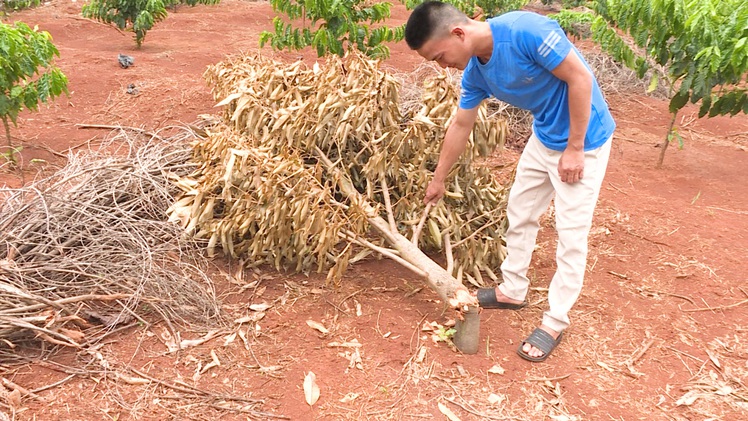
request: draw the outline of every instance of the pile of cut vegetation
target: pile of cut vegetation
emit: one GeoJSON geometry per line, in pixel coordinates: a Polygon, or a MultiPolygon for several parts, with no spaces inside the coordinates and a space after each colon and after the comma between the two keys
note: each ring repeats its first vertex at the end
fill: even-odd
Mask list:
{"type": "Polygon", "coordinates": [[[170,210],[170,217],[197,238],[207,240],[210,255],[220,249],[225,255],[242,258],[251,265],[271,264],[277,268],[303,272],[328,270],[329,279],[339,279],[348,265],[373,253],[398,258],[399,251],[385,248],[393,233],[408,236],[423,250],[446,250],[450,273],[461,281],[483,284],[481,271],[495,279],[494,272],[505,254],[504,242],[506,189],[495,181],[488,167],[474,163],[503,145],[507,130],[504,120],[486,117],[485,109],[481,109],[466,152],[448,177],[446,200],[427,210],[422,199],[437,163],[442,139],[457,108],[458,92],[446,73],[436,73],[423,83],[421,105],[401,112],[398,80],[376,62],[353,52],[344,58],[334,57],[310,67],[300,61],[288,65],[256,55],[239,56],[208,68],[205,75],[220,106],[226,106],[222,120],[195,143],[193,158],[199,169],[176,182],[184,192],[170,210]],[[388,221],[391,233],[370,233],[373,213],[388,221]],[[424,236],[417,234],[424,227],[424,236]]]}
{"type": "Polygon", "coordinates": [[[104,152],[90,152],[70,155],[68,164],[54,175],[19,189],[0,189],[0,355],[6,362],[14,357],[16,345],[30,341],[80,348],[96,342],[117,328],[157,317],[165,320],[169,327],[173,322],[188,323],[195,328],[220,325],[222,320],[218,303],[199,248],[193,240],[183,238],[181,228],[167,221],[166,212],[179,192],[168,178],[184,176],[195,170],[190,162],[192,131],[182,129],[177,136],[165,139],[155,135],[134,134],[122,130],[100,149],[104,152]]]}

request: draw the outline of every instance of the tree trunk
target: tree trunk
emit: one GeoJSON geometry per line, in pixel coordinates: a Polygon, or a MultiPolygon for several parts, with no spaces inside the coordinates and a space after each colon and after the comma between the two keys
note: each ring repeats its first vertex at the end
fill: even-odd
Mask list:
{"type": "MultiPolygon", "coordinates": [[[[370,225],[380,232],[386,241],[398,252],[398,256],[414,267],[441,299],[447,305],[460,311],[457,318],[456,333],[453,341],[459,350],[467,354],[476,354],[478,350],[480,317],[477,299],[471,294],[463,284],[459,282],[449,273],[426,255],[412,242],[398,232],[391,229],[389,223],[383,218],[364,200],[358,200],[363,205],[367,212],[370,225]]],[[[328,172],[336,176],[337,184],[345,196],[352,199],[360,195],[348,178],[340,172],[320,149],[315,150],[328,172]]]]}
{"type": "Polygon", "coordinates": [[[678,111],[672,114],[672,118],[667,132],[666,138],[662,145],[661,144],[661,149],[657,165],[657,168],[661,168],[663,163],[666,150],[669,144],[672,139],[672,134],[674,125],[678,111]]]}
{"type": "Polygon", "coordinates": [[[2,118],[4,125],[7,141],[8,150],[7,153],[7,158],[12,164],[16,164],[15,153],[12,144],[10,132],[10,127],[7,120],[7,116],[3,116],[2,118]]]}

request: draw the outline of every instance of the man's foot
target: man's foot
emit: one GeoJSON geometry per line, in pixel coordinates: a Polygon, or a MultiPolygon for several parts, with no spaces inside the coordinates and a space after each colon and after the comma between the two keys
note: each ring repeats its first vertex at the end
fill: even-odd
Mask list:
{"type": "Polygon", "coordinates": [[[480,288],[476,293],[476,297],[478,300],[480,307],[487,309],[505,309],[518,310],[528,305],[526,301],[515,300],[505,296],[497,287],[493,288],[480,288]]]}
{"type": "Polygon", "coordinates": [[[529,337],[521,343],[517,352],[524,359],[534,362],[544,361],[556,347],[560,342],[564,332],[558,332],[542,324],[540,327],[535,329],[529,337]]]}

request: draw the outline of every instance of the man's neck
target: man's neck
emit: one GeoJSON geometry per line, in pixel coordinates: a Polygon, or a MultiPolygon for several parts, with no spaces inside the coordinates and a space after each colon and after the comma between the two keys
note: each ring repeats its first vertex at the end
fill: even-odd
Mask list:
{"type": "Polygon", "coordinates": [[[482,21],[474,21],[473,28],[475,32],[474,34],[476,42],[475,43],[476,49],[475,47],[474,55],[478,57],[479,61],[484,64],[488,62],[492,56],[494,45],[493,36],[489,23],[482,21]]]}

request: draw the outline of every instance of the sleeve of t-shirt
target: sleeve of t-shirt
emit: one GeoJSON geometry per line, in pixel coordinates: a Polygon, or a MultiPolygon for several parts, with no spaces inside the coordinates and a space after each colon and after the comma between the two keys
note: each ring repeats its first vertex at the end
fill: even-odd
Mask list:
{"type": "Polygon", "coordinates": [[[482,87],[478,85],[474,79],[479,73],[477,69],[473,69],[471,65],[468,66],[463,73],[461,83],[461,91],[460,95],[459,108],[466,109],[471,109],[477,107],[485,99],[489,97],[489,95],[482,87]]]}
{"type": "Polygon", "coordinates": [[[562,29],[556,21],[537,14],[529,13],[516,22],[513,28],[516,45],[528,58],[550,71],[554,70],[566,57],[572,49],[572,45],[562,29]]]}

